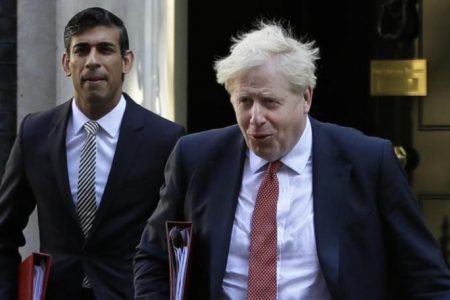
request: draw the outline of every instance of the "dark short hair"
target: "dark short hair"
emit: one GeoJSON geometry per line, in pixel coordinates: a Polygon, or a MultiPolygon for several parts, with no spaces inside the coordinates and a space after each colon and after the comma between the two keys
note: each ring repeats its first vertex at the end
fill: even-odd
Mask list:
{"type": "Polygon", "coordinates": [[[70,54],[70,46],[71,38],[75,35],[81,34],[85,30],[98,26],[116,27],[118,30],[120,35],[119,42],[121,55],[124,56],[129,47],[129,41],[127,31],[122,20],[108,10],[98,7],[92,7],[81,11],[74,15],[67,24],[64,31],[64,42],[67,54],[70,54]]]}

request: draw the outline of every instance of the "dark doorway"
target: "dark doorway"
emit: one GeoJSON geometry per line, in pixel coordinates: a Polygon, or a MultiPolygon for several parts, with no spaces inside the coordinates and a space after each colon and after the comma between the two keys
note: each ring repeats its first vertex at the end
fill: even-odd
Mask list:
{"type": "MultiPolygon", "coordinates": [[[[231,37],[243,30],[250,29],[257,19],[280,20],[289,23],[297,37],[304,37],[308,40],[315,40],[321,51],[321,58],[317,69],[318,83],[314,93],[311,115],[319,120],[357,128],[367,134],[380,136],[390,139],[396,144],[410,145],[411,128],[409,100],[370,97],[370,59],[411,58],[412,43],[408,43],[383,39],[376,33],[382,5],[388,1],[383,0],[361,1],[357,0],[337,1],[313,0],[298,0],[286,1],[256,0],[219,2],[202,0],[189,1],[188,72],[188,131],[193,132],[234,124],[235,118],[226,92],[223,87],[216,83],[213,68],[213,61],[228,54],[231,37]]],[[[389,1],[402,2],[410,0],[389,1]]]]}
{"type": "Polygon", "coordinates": [[[16,76],[17,56],[16,52],[17,44],[17,1],[11,0],[2,0],[0,3],[0,88],[0,179],[4,171],[4,167],[14,140],[16,135],[16,108],[17,80],[16,76]]]}
{"type": "Polygon", "coordinates": [[[220,5],[212,1],[189,1],[189,83],[188,126],[190,131],[195,131],[222,126],[234,123],[234,115],[225,90],[215,82],[215,75],[212,67],[214,59],[227,55],[230,44],[230,39],[240,31],[252,28],[255,21],[261,18],[273,20],[280,20],[291,25],[296,36],[316,41],[321,51],[321,58],[318,68],[318,84],[314,95],[312,115],[318,119],[356,127],[368,132],[372,132],[373,122],[370,112],[369,83],[369,59],[371,47],[372,13],[370,1],[254,1],[240,1],[232,0],[220,5]]]}

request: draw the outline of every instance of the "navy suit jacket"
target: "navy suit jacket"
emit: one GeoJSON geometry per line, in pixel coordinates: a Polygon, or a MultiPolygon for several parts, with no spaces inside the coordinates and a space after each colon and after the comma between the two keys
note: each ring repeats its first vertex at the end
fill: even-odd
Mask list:
{"type": "Polygon", "coordinates": [[[71,110],[71,100],[46,112],[28,115],[23,121],[19,133],[8,160],[0,189],[0,300],[15,299],[16,279],[16,271],[20,258],[17,249],[25,243],[22,232],[33,209],[37,206],[40,238],[40,250],[50,254],[54,260],[50,275],[47,299],[80,299],[82,274],[85,270],[98,299],[134,299],[133,274],[132,259],[146,221],[156,207],[159,197],[159,189],[163,182],[163,172],[165,163],[174,145],[184,130],[181,126],[164,119],[136,104],[126,93],[126,108],[121,125],[117,146],[105,190],[88,238],[84,240],[70,191],[67,169],[66,140],[66,129],[71,110]]]}
{"type": "MultiPolygon", "coordinates": [[[[425,226],[402,169],[392,150],[392,144],[385,140],[366,136],[355,130],[311,120],[313,136],[312,156],[313,170],[314,225],[319,262],[332,298],[349,300],[392,299],[450,299],[450,274],[435,241],[425,226]]],[[[165,242],[164,221],[169,220],[188,220],[193,222],[194,230],[193,264],[189,294],[191,299],[219,299],[222,281],[226,265],[234,216],[241,183],[245,156],[247,149],[237,125],[227,128],[189,135],[179,140],[167,163],[165,174],[165,187],[161,192],[160,201],[157,208],[147,223],[135,259],[135,286],[137,299],[168,299],[168,267],[165,242]]]]}

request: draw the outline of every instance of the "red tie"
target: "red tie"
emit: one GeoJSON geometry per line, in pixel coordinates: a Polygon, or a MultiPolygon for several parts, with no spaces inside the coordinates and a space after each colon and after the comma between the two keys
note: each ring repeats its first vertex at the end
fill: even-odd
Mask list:
{"type": "Polygon", "coordinates": [[[276,217],[277,213],[277,205],[279,189],[278,180],[276,173],[281,165],[280,161],[270,162],[259,189],[256,200],[255,208],[253,213],[249,255],[248,294],[247,300],[275,300],[277,297],[277,221],[276,217]]]}

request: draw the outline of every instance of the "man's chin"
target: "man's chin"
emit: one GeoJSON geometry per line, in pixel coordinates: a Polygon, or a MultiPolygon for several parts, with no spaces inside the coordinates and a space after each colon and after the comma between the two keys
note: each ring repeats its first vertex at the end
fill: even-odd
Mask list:
{"type": "Polygon", "coordinates": [[[90,95],[85,99],[92,105],[100,105],[105,102],[104,101],[105,97],[101,96],[103,95],[99,95],[93,94],[95,95],[90,95]]]}
{"type": "Polygon", "coordinates": [[[92,89],[83,94],[85,100],[89,103],[93,104],[98,103],[103,103],[105,99],[106,97],[107,99],[107,94],[104,89],[100,89],[96,90],[92,89]]]}
{"type": "Polygon", "coordinates": [[[278,158],[277,155],[272,147],[265,145],[266,146],[261,145],[257,145],[253,144],[250,148],[257,156],[262,158],[268,161],[276,160],[278,158]]]}

